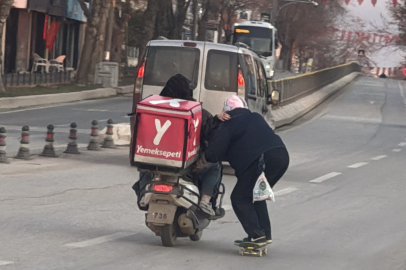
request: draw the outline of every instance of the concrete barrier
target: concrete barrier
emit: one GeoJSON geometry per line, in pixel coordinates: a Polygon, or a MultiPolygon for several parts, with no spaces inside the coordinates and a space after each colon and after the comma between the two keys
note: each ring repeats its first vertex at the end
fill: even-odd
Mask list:
{"type": "Polygon", "coordinates": [[[286,105],[276,107],[271,109],[272,119],[272,125],[276,128],[280,127],[284,125],[292,123],[294,121],[310,111],[344,87],[348,84],[352,82],[356,77],[361,74],[358,72],[354,72],[316,91],[309,95],[303,97],[295,101],[286,105]]]}

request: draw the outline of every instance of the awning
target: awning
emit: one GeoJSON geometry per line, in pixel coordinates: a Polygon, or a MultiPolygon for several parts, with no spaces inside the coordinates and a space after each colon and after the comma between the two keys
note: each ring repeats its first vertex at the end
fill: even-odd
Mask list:
{"type": "Polygon", "coordinates": [[[30,0],[28,4],[28,9],[35,11],[41,12],[43,13],[47,13],[48,10],[49,0],[30,0]]]}
{"type": "Polygon", "coordinates": [[[51,0],[51,4],[49,4],[48,9],[48,14],[51,15],[62,17],[65,17],[66,15],[66,0],[51,0]]]}
{"type": "Polygon", "coordinates": [[[64,17],[66,16],[66,0],[30,0],[28,3],[28,9],[35,11],[46,13],[49,15],[64,17]]]}
{"type": "MultiPolygon", "coordinates": [[[[87,19],[78,1],[76,0],[68,0],[67,2],[66,17],[75,20],[85,22],[87,21],[87,19]]],[[[89,8],[89,3],[87,3],[86,4],[89,8]]]]}

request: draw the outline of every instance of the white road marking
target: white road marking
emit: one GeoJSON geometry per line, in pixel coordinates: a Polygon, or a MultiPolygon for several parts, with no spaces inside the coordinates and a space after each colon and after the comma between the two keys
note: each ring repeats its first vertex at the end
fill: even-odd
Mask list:
{"type": "Polygon", "coordinates": [[[136,234],[132,232],[119,232],[113,234],[100,237],[84,241],[73,243],[67,244],[66,246],[75,248],[79,248],[91,246],[101,244],[106,242],[115,240],[127,237],[136,234]]]}
{"type": "Polygon", "coordinates": [[[381,156],[377,156],[370,159],[377,161],[378,160],[380,160],[387,157],[387,155],[379,155],[381,156]]]}
{"type": "Polygon", "coordinates": [[[361,163],[356,163],[346,167],[350,168],[358,168],[368,164],[367,162],[359,162],[361,163]]]}
{"type": "Polygon", "coordinates": [[[401,142],[403,143],[400,143],[397,145],[403,147],[406,146],[406,142],[401,142]]]}
{"type": "Polygon", "coordinates": [[[87,109],[87,111],[94,112],[105,112],[109,110],[101,109],[87,109]]]}
{"type": "Polygon", "coordinates": [[[297,188],[293,188],[289,187],[291,188],[287,188],[274,192],[275,197],[276,196],[281,196],[292,192],[297,190],[297,188]]]}
{"type": "Polygon", "coordinates": [[[327,115],[323,116],[323,119],[329,119],[343,121],[350,122],[365,123],[378,124],[382,122],[383,121],[379,118],[372,119],[372,118],[355,117],[349,116],[350,117],[345,116],[331,115],[327,115]]]}
{"type": "Polygon", "coordinates": [[[399,80],[398,84],[400,92],[401,95],[404,100],[404,104],[406,105],[406,97],[404,93],[404,89],[400,81],[399,80]]]}
{"type": "Polygon", "coordinates": [[[340,175],[342,173],[336,172],[332,172],[330,173],[329,173],[325,175],[318,178],[314,179],[308,182],[316,183],[320,183],[336,176],[340,175]]]}
{"type": "Polygon", "coordinates": [[[13,264],[13,262],[4,261],[0,261],[0,266],[2,266],[6,265],[13,264]]]}
{"type": "Polygon", "coordinates": [[[400,149],[394,149],[391,151],[396,152],[400,152],[402,150],[400,149]]]}

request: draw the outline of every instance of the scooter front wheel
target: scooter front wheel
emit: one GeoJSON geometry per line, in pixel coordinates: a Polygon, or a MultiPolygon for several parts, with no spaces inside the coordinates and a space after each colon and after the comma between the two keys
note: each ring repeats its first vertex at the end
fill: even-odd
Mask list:
{"type": "Polygon", "coordinates": [[[173,224],[167,224],[161,228],[161,239],[163,246],[169,247],[173,247],[175,244],[177,237],[176,231],[173,224]]]}

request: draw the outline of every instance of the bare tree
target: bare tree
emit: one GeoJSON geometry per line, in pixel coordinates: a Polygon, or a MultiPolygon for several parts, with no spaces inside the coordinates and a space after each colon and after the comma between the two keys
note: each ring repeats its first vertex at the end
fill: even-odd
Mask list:
{"type": "Polygon", "coordinates": [[[77,70],[76,79],[78,83],[92,83],[94,79],[95,68],[98,63],[102,61],[106,30],[107,21],[112,0],[91,0],[92,9],[90,11],[83,0],[78,0],[87,18],[87,25],[81,59],[77,70]]]}
{"type": "Polygon", "coordinates": [[[139,47],[139,61],[137,67],[137,71],[143,60],[142,59],[145,57],[146,46],[149,41],[154,37],[156,17],[159,9],[160,0],[148,0],[148,5],[146,10],[144,11],[141,23],[141,26],[139,36],[140,37],[137,43],[138,43],[139,47]]]}
{"type": "MultiPolygon", "coordinates": [[[[392,16],[395,20],[397,24],[400,34],[400,39],[398,42],[398,46],[399,44],[405,53],[406,49],[405,51],[406,41],[406,2],[404,3],[399,3],[396,7],[394,6],[390,6],[390,9],[392,16]]],[[[403,65],[404,64],[406,64],[406,59],[405,57],[403,65]]]]}
{"type": "Polygon", "coordinates": [[[207,24],[208,20],[216,20],[218,16],[220,7],[220,2],[217,0],[206,0],[202,6],[203,11],[201,17],[198,22],[198,33],[197,40],[201,41],[205,41],[206,39],[207,24]]]}
{"type": "Polygon", "coordinates": [[[5,92],[5,88],[3,84],[1,73],[3,64],[2,59],[3,52],[2,51],[2,47],[1,45],[3,41],[2,39],[4,26],[9,15],[10,11],[11,8],[14,2],[14,0],[0,0],[0,92],[5,92]]]}
{"type": "Polygon", "coordinates": [[[118,8],[115,9],[114,19],[113,32],[111,42],[110,61],[120,63],[122,62],[122,46],[125,41],[125,33],[128,26],[128,22],[136,9],[136,5],[140,1],[136,0],[125,0],[125,2],[120,2],[118,8]],[[120,15],[119,8],[121,9],[121,17],[120,15]]]}
{"type": "Polygon", "coordinates": [[[339,1],[328,1],[326,4],[319,0],[319,7],[316,8],[311,5],[301,4],[299,3],[288,6],[282,9],[278,17],[277,26],[279,34],[279,39],[282,44],[282,48],[280,57],[284,62],[284,69],[290,69],[292,50],[292,44],[295,43],[297,49],[296,50],[299,54],[299,58],[309,58],[309,49],[312,53],[314,58],[314,52],[321,51],[324,56],[325,52],[334,50],[333,45],[335,44],[328,37],[334,29],[337,22],[337,18],[345,13],[345,9],[340,5],[339,1]]]}
{"type": "Polygon", "coordinates": [[[398,26],[401,36],[404,39],[402,40],[406,40],[406,3],[400,3],[396,6],[394,6],[390,5],[389,9],[398,26]]]}
{"type": "Polygon", "coordinates": [[[187,12],[192,1],[193,0],[176,0],[176,6],[174,11],[173,9],[173,26],[174,24],[172,36],[171,38],[176,39],[181,39],[183,30],[183,25],[186,19],[187,13],[187,12]]]}

